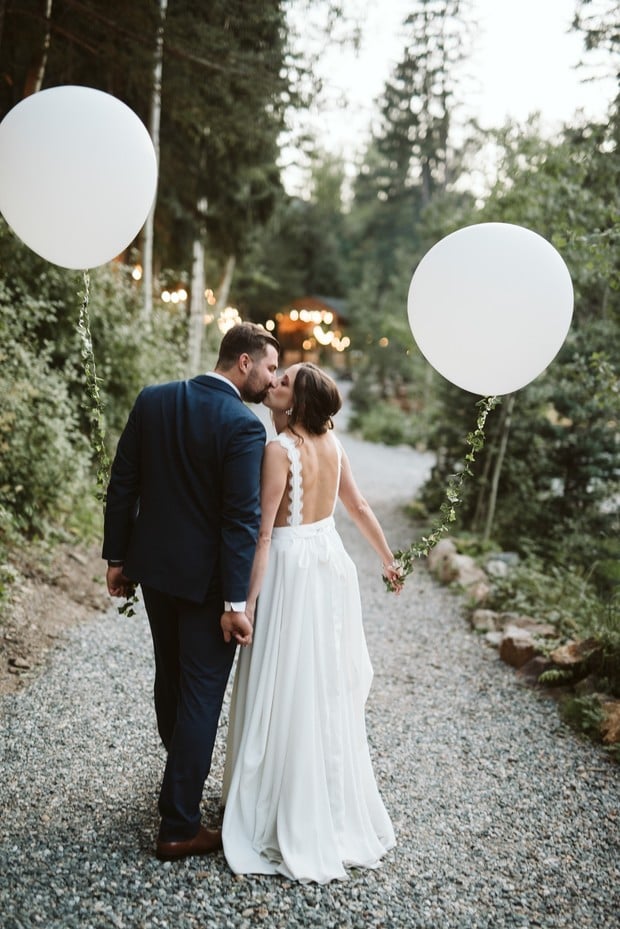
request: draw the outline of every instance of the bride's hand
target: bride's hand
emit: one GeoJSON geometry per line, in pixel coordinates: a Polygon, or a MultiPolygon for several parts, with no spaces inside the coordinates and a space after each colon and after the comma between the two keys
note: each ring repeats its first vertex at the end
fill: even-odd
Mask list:
{"type": "Polygon", "coordinates": [[[404,580],[402,568],[395,560],[389,563],[383,563],[382,568],[383,575],[389,589],[397,594],[401,591],[404,585],[404,580]]]}

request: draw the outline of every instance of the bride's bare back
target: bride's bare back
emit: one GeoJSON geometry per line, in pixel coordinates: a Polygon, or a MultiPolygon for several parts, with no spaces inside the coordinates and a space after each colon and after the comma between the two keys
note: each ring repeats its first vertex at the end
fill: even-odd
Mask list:
{"type": "MultiPolygon", "coordinates": [[[[339,485],[339,455],[334,436],[330,432],[319,435],[311,435],[303,431],[303,441],[291,433],[300,457],[303,494],[302,503],[302,524],[314,523],[332,515],[339,485]]],[[[287,525],[290,500],[290,485],[288,480],[276,514],[274,526],[279,527],[287,525]]]]}

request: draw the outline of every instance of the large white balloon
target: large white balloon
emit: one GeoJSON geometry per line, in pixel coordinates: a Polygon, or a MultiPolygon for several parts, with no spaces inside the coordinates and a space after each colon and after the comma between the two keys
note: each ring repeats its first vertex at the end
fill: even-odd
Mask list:
{"type": "Polygon", "coordinates": [[[144,223],[154,200],[157,182],[157,161],[152,141],[144,125],[133,111],[118,99],[104,92],[81,86],[61,86],[42,91],[24,99],[9,112],[0,124],[0,210],[15,233],[36,253],[57,265],[75,269],[93,268],[114,258],[132,242],[144,223]]]}
{"type": "Polygon", "coordinates": [[[533,380],[548,366],[563,344],[571,322],[573,307],[573,289],[568,269],[556,249],[537,233],[517,225],[501,223],[484,223],[463,228],[445,237],[430,249],[414,272],[408,295],[408,311],[411,330],[419,349],[433,367],[448,380],[466,390],[483,395],[503,395],[519,389],[533,380]]]}

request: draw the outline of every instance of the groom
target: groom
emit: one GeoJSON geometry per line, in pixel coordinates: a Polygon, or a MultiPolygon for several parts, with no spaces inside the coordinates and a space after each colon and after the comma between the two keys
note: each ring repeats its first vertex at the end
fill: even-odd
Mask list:
{"type": "Polygon", "coordinates": [[[140,584],[153,638],[155,658],[155,706],[159,733],[168,754],[159,801],[161,820],[156,853],[162,861],[209,853],[221,847],[221,834],[200,824],[200,801],[210,765],[220,711],[237,643],[249,644],[253,632],[244,610],[259,524],[259,479],[266,434],[262,423],[241,401],[260,403],[275,383],[280,344],[260,326],[245,322],[230,329],[222,340],[215,371],[188,380],[147,387],[139,394],[117,447],[106,497],[103,556],[108,561],[107,586],[112,597],[128,596],[136,582],[140,584]]]}

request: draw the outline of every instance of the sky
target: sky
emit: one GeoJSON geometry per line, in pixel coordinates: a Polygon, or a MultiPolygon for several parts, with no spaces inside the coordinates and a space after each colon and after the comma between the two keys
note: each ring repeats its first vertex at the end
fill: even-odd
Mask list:
{"type": "MultiPolygon", "coordinates": [[[[569,28],[574,15],[576,0],[470,0],[476,24],[473,52],[467,63],[468,80],[463,85],[462,113],[477,119],[484,128],[503,125],[509,119],[523,123],[535,110],[540,112],[543,126],[551,133],[581,110],[590,118],[603,118],[614,95],[615,85],[612,78],[584,82],[583,77],[594,72],[576,67],[583,56],[582,36],[569,28]]],[[[345,10],[359,18],[362,34],[359,54],[350,48],[331,48],[317,55],[315,69],[322,76],[327,107],[319,114],[306,114],[306,124],[314,128],[324,149],[341,155],[353,165],[356,153],[363,150],[376,109],[375,103],[403,50],[401,24],[413,5],[410,0],[344,0],[345,10]]],[[[287,186],[294,188],[299,180],[292,170],[287,186]]]]}

